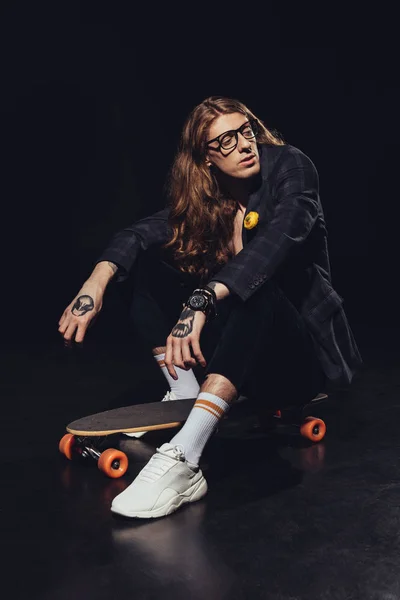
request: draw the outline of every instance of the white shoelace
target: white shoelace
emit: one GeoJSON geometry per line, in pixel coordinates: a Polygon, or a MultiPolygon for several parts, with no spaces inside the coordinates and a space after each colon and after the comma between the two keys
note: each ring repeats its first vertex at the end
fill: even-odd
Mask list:
{"type": "Polygon", "coordinates": [[[171,398],[172,391],[171,393],[171,391],[167,391],[162,401],[164,402],[165,401],[172,401],[176,399],[177,398],[171,398]]]}
{"type": "Polygon", "coordinates": [[[175,465],[177,461],[183,461],[185,460],[182,446],[177,445],[173,447],[174,457],[158,449],[157,451],[139,474],[139,478],[150,483],[154,483],[156,481],[169,470],[169,468],[175,465]]]}

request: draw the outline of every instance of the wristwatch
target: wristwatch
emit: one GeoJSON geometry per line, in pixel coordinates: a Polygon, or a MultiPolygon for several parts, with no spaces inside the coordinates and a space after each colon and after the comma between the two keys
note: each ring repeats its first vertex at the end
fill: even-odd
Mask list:
{"type": "Polygon", "coordinates": [[[195,289],[187,301],[185,305],[189,308],[195,311],[200,311],[204,312],[208,320],[215,317],[217,315],[216,310],[216,298],[214,290],[207,288],[201,288],[195,289]]]}

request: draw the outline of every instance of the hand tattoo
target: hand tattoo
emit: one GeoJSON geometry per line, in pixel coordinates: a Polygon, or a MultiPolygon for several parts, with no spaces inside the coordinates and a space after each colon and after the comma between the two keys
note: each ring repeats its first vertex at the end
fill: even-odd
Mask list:
{"type": "Polygon", "coordinates": [[[71,310],[72,314],[75,316],[83,316],[88,312],[94,309],[94,302],[92,298],[88,295],[83,295],[78,297],[76,301],[71,310]]]}
{"type": "Polygon", "coordinates": [[[180,316],[177,324],[173,328],[171,333],[173,337],[183,338],[188,336],[192,332],[193,328],[193,324],[195,313],[195,311],[187,307],[185,307],[182,312],[180,316]]]}

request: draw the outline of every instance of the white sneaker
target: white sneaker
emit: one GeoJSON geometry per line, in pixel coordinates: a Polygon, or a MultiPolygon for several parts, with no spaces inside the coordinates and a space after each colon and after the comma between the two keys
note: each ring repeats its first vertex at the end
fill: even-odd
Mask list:
{"type": "MultiPolygon", "coordinates": [[[[162,402],[169,401],[177,400],[178,399],[174,392],[168,391],[162,400],[162,402]]],[[[124,435],[135,438],[140,438],[148,432],[146,431],[140,431],[142,432],[125,433],[124,431],[124,435]]]]}
{"type": "Polygon", "coordinates": [[[114,498],[111,507],[112,512],[128,517],[145,518],[154,518],[168,515],[175,511],[183,504],[196,501],[203,497],[207,492],[207,483],[199,467],[191,464],[185,459],[183,447],[179,445],[175,446],[165,442],[156,452],[131,484],[120,494],[114,498]]]}

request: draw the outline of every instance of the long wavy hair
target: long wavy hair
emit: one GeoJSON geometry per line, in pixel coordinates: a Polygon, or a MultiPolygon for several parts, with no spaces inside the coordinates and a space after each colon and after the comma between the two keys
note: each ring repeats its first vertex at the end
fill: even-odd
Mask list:
{"type": "Polygon", "coordinates": [[[218,174],[206,165],[206,143],[211,125],[222,114],[241,113],[249,119],[257,119],[258,129],[256,140],[258,144],[283,145],[284,141],[274,132],[270,130],[242,103],[234,99],[214,96],[206,99],[192,110],[184,125],[178,150],[175,156],[167,181],[167,191],[170,208],[169,224],[172,230],[172,237],[166,246],[172,253],[175,262],[180,271],[199,276],[202,281],[228,261],[232,254],[230,246],[234,230],[234,221],[238,208],[238,203],[223,190],[218,182],[218,174]]]}

